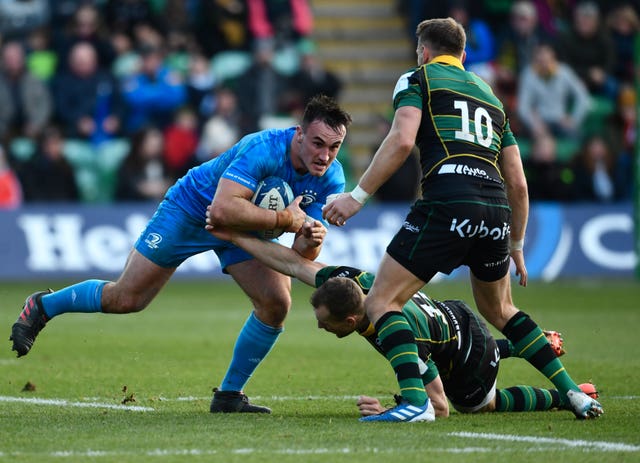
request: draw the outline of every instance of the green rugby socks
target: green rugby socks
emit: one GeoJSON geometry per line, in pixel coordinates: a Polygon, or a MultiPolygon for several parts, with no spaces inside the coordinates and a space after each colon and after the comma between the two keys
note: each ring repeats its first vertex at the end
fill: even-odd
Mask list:
{"type": "Polygon", "coordinates": [[[401,394],[403,398],[413,405],[421,407],[426,403],[427,397],[418,364],[418,351],[414,335],[406,318],[402,313],[393,311],[385,314],[379,319],[375,326],[381,347],[387,359],[395,371],[401,394]]]}
{"type": "Polygon", "coordinates": [[[553,389],[543,389],[530,386],[516,386],[508,388],[496,390],[496,411],[501,412],[541,411],[549,410],[560,406],[560,396],[558,391],[553,389]]]}
{"type": "Polygon", "coordinates": [[[562,397],[566,397],[567,390],[579,390],[578,386],[571,378],[549,344],[543,332],[538,326],[526,313],[520,311],[509,320],[502,331],[505,336],[512,342],[517,356],[525,359],[537,369],[553,383],[559,391],[562,397]]]}

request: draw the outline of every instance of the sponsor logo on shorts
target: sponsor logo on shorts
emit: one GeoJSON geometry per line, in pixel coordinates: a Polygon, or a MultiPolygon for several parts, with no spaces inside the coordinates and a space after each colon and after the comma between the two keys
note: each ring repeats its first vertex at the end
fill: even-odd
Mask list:
{"type": "Polygon", "coordinates": [[[474,237],[479,238],[490,238],[494,240],[503,240],[509,235],[510,227],[508,223],[503,222],[502,226],[489,228],[482,219],[479,224],[473,224],[470,219],[463,219],[453,218],[450,227],[450,231],[456,233],[463,238],[470,238],[474,237]]]}
{"type": "Polygon", "coordinates": [[[158,249],[159,245],[159,244],[162,240],[163,239],[161,235],[156,233],[149,233],[145,239],[144,241],[150,249],[158,249]]]}
{"type": "Polygon", "coordinates": [[[506,255],[505,258],[504,258],[499,261],[487,263],[485,263],[482,265],[486,268],[493,268],[498,267],[504,264],[510,257],[509,255],[506,255]]]}
{"type": "Polygon", "coordinates": [[[407,221],[405,221],[401,227],[413,233],[417,233],[420,231],[420,227],[417,226],[412,224],[407,221]]]}

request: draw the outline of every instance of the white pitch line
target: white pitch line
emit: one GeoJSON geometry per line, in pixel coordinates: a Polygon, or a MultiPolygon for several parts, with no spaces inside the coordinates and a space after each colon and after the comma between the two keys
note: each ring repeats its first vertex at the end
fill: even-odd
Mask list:
{"type": "Polygon", "coordinates": [[[103,408],[119,410],[140,411],[154,411],[154,409],[150,407],[104,403],[96,402],[71,402],[67,400],[61,399],[26,398],[20,397],[0,396],[0,402],[16,402],[40,405],[48,405],[66,407],[97,408],[103,408]]]}
{"type": "Polygon", "coordinates": [[[640,446],[622,443],[599,441],[573,440],[567,439],[538,437],[534,436],[524,436],[487,433],[457,432],[453,432],[448,435],[459,437],[516,442],[528,442],[538,444],[557,444],[574,448],[585,448],[602,451],[640,452],[640,446]]]}
{"type": "MultiPolygon", "coordinates": [[[[317,448],[287,448],[268,451],[264,449],[246,448],[239,448],[222,451],[211,449],[159,449],[143,450],[139,452],[98,450],[90,449],[84,451],[70,450],[59,450],[46,453],[28,452],[0,452],[0,458],[11,457],[25,457],[29,456],[38,457],[77,458],[89,457],[93,458],[104,457],[128,457],[143,456],[152,457],[185,456],[234,455],[318,455],[328,455],[369,454],[373,455],[384,454],[399,454],[413,452],[402,449],[387,448],[381,449],[373,447],[359,448],[328,448],[321,447],[317,448]]],[[[462,454],[486,453],[495,451],[491,448],[479,447],[467,447],[463,448],[445,448],[429,449],[433,452],[453,454],[462,454]]]]}

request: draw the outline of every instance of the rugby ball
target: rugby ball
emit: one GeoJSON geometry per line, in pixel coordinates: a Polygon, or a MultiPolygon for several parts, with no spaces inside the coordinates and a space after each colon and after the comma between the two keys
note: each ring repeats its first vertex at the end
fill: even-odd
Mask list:
{"type": "MultiPolygon", "coordinates": [[[[292,190],[288,183],[281,178],[274,176],[270,176],[260,181],[252,198],[252,202],[257,206],[266,209],[277,211],[283,210],[293,201],[294,197],[292,190]]],[[[262,239],[273,239],[278,237],[284,233],[284,229],[275,229],[271,230],[260,230],[256,232],[262,239]]]]}

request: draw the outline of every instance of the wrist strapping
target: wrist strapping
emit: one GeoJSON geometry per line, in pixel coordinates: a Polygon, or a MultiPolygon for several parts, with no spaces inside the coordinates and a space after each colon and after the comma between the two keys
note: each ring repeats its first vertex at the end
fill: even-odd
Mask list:
{"type": "Polygon", "coordinates": [[[351,197],[356,200],[356,201],[362,205],[372,196],[363,189],[358,184],[350,193],[351,197]]]}
{"type": "Polygon", "coordinates": [[[524,239],[520,239],[522,240],[510,240],[509,243],[509,247],[511,251],[516,251],[523,250],[524,244],[524,239]]]}
{"type": "Polygon", "coordinates": [[[286,230],[293,225],[293,216],[290,210],[285,210],[279,211],[274,211],[276,214],[276,220],[275,224],[274,229],[282,229],[286,230]]]}

